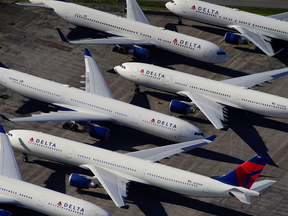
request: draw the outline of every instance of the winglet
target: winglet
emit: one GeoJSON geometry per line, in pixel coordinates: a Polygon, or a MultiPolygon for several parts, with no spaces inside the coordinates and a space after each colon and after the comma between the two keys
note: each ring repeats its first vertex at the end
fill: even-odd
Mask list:
{"type": "Polygon", "coordinates": [[[87,48],[84,48],[84,55],[87,56],[92,57],[90,53],[87,48]]]}
{"type": "Polygon", "coordinates": [[[213,135],[205,139],[208,140],[211,142],[217,137],[217,136],[218,135],[213,135]]]}
{"type": "Polygon", "coordinates": [[[253,184],[264,168],[267,163],[270,159],[270,158],[258,155],[256,156],[255,156],[238,167],[225,175],[218,177],[212,177],[215,179],[224,183],[229,184],[234,186],[243,187],[249,189],[250,189],[253,184]]]}
{"type": "Polygon", "coordinates": [[[275,79],[279,78],[288,74],[288,72],[282,72],[284,73],[277,74],[270,76],[274,79],[275,79]]]}
{"type": "Polygon", "coordinates": [[[8,69],[10,69],[2,63],[0,61],[0,67],[8,69]]]}
{"type": "Polygon", "coordinates": [[[6,120],[11,122],[12,121],[5,116],[1,114],[0,113],[0,117],[2,117],[2,119],[6,120]]]}
{"type": "Polygon", "coordinates": [[[0,127],[0,133],[6,134],[5,133],[5,132],[1,124],[0,127]]]}
{"type": "Polygon", "coordinates": [[[64,35],[59,28],[56,28],[56,30],[57,30],[60,37],[63,42],[69,43],[69,41],[67,39],[64,35]]]}

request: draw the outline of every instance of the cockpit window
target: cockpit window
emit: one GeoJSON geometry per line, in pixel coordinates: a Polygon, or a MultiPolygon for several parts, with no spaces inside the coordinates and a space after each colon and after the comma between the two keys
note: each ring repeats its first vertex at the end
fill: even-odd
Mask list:
{"type": "Polygon", "coordinates": [[[226,55],[226,53],[224,52],[217,52],[217,55],[226,55]]]}
{"type": "Polygon", "coordinates": [[[6,134],[11,137],[13,136],[11,133],[7,132],[6,134]]]}
{"type": "Polygon", "coordinates": [[[126,67],[124,65],[120,65],[121,68],[126,69],[126,67]]]}
{"type": "Polygon", "coordinates": [[[204,136],[204,134],[202,133],[195,132],[194,135],[199,136],[204,136]]]}
{"type": "Polygon", "coordinates": [[[174,4],[176,2],[173,0],[169,1],[174,4]]]}

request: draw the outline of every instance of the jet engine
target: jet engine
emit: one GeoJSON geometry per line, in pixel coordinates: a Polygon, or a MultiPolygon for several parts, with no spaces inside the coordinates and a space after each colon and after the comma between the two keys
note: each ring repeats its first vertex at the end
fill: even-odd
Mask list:
{"type": "Polygon", "coordinates": [[[234,33],[227,32],[225,35],[225,42],[227,43],[239,45],[237,44],[243,44],[247,45],[251,42],[249,41],[244,37],[238,34],[234,34],[234,33]]]}
{"type": "Polygon", "coordinates": [[[87,189],[92,188],[96,188],[99,183],[95,180],[88,176],[74,173],[72,173],[69,178],[69,184],[72,186],[79,188],[85,188],[87,189]]]}
{"type": "Polygon", "coordinates": [[[87,128],[87,132],[88,132],[90,136],[101,140],[103,141],[107,141],[110,135],[110,129],[107,129],[107,128],[95,125],[93,125],[87,128]]]}
{"type": "Polygon", "coordinates": [[[196,108],[196,106],[194,107],[192,106],[177,100],[172,100],[170,103],[170,111],[181,114],[185,114],[186,115],[191,112],[194,113],[196,108]]]}
{"type": "Polygon", "coordinates": [[[138,46],[137,45],[133,45],[135,46],[130,47],[128,51],[131,54],[135,57],[142,59],[147,60],[149,56],[149,50],[146,49],[138,46]]]}

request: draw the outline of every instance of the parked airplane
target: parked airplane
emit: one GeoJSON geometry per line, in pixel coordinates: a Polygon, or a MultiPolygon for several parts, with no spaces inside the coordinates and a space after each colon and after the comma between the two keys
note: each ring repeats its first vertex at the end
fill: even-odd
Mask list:
{"type": "MultiPolygon", "coordinates": [[[[57,112],[43,113],[39,115],[32,115],[32,117],[28,117],[8,119],[5,116],[1,115],[4,119],[14,122],[56,121],[78,121],[87,123],[87,130],[92,137],[103,140],[108,140],[111,131],[90,121],[108,121],[120,125],[128,127],[170,140],[178,142],[205,138],[201,130],[186,121],[153,111],[119,101],[114,99],[95,61],[92,57],[87,49],[85,49],[85,57],[86,75],[81,76],[86,78],[86,84],[85,91],[34,76],[19,72],[0,65],[0,84],[9,89],[29,98],[45,102],[53,105],[61,111],[57,112]]],[[[65,123],[63,127],[70,127],[75,130],[76,124],[65,123]]]]}
{"type": "MultiPolygon", "coordinates": [[[[26,208],[49,215],[66,215],[107,216],[111,216],[108,212],[97,206],[81,199],[75,198],[65,194],[54,191],[22,181],[22,177],[13,152],[10,142],[1,125],[0,126],[0,168],[0,203],[5,204],[13,204],[21,207],[26,208]]],[[[1,211],[1,215],[9,215],[9,212],[5,211],[1,211]]]]}
{"type": "Polygon", "coordinates": [[[88,169],[95,175],[93,177],[72,173],[69,179],[70,185],[82,188],[96,187],[98,183],[104,187],[111,198],[118,207],[125,206],[126,189],[128,181],[132,181],[154,186],[182,194],[197,197],[221,197],[225,198],[234,196],[244,203],[250,203],[250,197],[256,197],[260,196],[259,191],[275,183],[275,181],[269,180],[265,180],[254,183],[257,178],[269,159],[261,156],[256,156],[229,173],[223,176],[212,178],[156,163],[155,162],[175,154],[188,151],[214,141],[215,135],[205,139],[181,143],[155,148],[123,154],[118,153],[57,137],[39,132],[24,130],[10,130],[8,134],[13,147],[23,152],[88,169]]]}
{"type": "Polygon", "coordinates": [[[268,82],[288,74],[287,68],[249,75],[237,78],[229,79],[221,81],[216,81],[160,67],[147,64],[129,62],[115,67],[114,70],[123,77],[135,83],[137,87],[135,91],[139,93],[139,85],[141,85],[170,92],[189,97],[191,102],[172,100],[170,104],[170,111],[185,114],[196,111],[197,106],[218,130],[224,128],[222,121],[227,121],[228,116],[227,112],[227,108],[233,108],[250,111],[261,115],[279,118],[288,118],[288,99],[269,94],[251,90],[250,88],[255,85],[262,86],[261,82],[268,82]]]}
{"type": "Polygon", "coordinates": [[[123,49],[131,53],[136,57],[147,59],[149,55],[149,51],[147,49],[140,47],[145,45],[152,46],[184,56],[211,63],[219,63],[228,61],[229,57],[225,53],[220,47],[212,43],[195,37],[189,36],[150,25],[150,24],[143,12],[135,0],[127,0],[127,18],[114,15],[86,7],[64,1],[46,0],[29,0],[33,3],[16,3],[19,5],[41,7],[50,9],[66,21],[71,23],[76,26],[85,27],[103,32],[108,36],[108,38],[73,41],[68,42],[72,44],[114,44],[118,46],[114,51],[124,52],[123,49]]]}
{"type": "MultiPolygon", "coordinates": [[[[288,12],[267,17],[242,11],[238,9],[233,9],[197,0],[172,0],[166,4],[166,8],[178,16],[197,21],[228,28],[235,30],[240,33],[234,33],[228,32],[225,36],[225,42],[235,44],[249,44],[250,41],[269,56],[275,55],[279,50],[273,48],[273,41],[288,41],[288,12]]],[[[180,19],[178,24],[182,24],[181,18],[180,19]]]]}

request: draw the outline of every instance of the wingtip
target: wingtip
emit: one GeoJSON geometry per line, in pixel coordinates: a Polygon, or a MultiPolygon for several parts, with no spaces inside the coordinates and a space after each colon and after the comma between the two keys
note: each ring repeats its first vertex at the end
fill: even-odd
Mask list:
{"type": "Polygon", "coordinates": [[[0,127],[0,133],[6,134],[5,133],[5,132],[1,124],[0,127]]]}
{"type": "Polygon", "coordinates": [[[9,119],[5,116],[1,114],[0,113],[0,117],[3,119],[11,122],[10,119],[9,119]]]}
{"type": "Polygon", "coordinates": [[[0,61],[0,67],[8,69],[10,69],[2,63],[0,61]]]}
{"type": "Polygon", "coordinates": [[[84,48],[84,55],[87,56],[92,57],[88,49],[86,48],[84,48]]]}
{"type": "Polygon", "coordinates": [[[217,136],[218,135],[213,135],[209,137],[205,139],[208,140],[212,142],[217,136]]]}
{"type": "Polygon", "coordinates": [[[60,37],[63,42],[69,43],[69,42],[62,32],[59,28],[56,28],[57,31],[60,37]]]}

